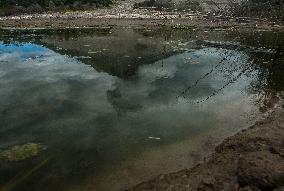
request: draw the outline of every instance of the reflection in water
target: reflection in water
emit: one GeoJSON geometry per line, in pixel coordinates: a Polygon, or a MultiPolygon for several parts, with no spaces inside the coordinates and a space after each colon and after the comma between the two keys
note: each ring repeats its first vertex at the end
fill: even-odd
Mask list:
{"type": "Polygon", "coordinates": [[[254,122],[259,113],[273,106],[279,92],[283,90],[283,40],[281,34],[265,32],[258,32],[262,44],[251,42],[250,34],[238,35],[221,31],[214,31],[209,35],[200,31],[190,32],[161,30],[105,29],[104,30],[68,31],[2,32],[0,48],[0,119],[1,123],[0,134],[0,154],[18,145],[20,149],[27,143],[41,144],[45,149],[33,157],[15,162],[0,161],[0,186],[8,190],[117,190],[147,179],[153,176],[190,167],[212,150],[212,146],[225,137],[254,122]]]}

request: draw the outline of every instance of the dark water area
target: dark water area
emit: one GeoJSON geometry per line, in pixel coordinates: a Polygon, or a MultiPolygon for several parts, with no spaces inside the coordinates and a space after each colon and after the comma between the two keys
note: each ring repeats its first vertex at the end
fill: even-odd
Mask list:
{"type": "Polygon", "coordinates": [[[268,31],[236,31],[232,30],[194,31],[171,30],[163,28],[149,29],[119,28],[104,28],[102,29],[22,30],[0,30],[0,190],[31,191],[120,190],[163,173],[167,173],[191,167],[202,160],[221,140],[252,124],[276,106],[284,89],[284,33],[268,31]]]}

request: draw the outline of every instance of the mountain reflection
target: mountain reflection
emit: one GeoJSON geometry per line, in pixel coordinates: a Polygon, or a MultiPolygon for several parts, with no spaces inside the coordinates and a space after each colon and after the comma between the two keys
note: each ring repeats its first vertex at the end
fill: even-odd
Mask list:
{"type": "Polygon", "coordinates": [[[251,116],[267,111],[277,103],[278,96],[284,88],[283,67],[283,34],[271,32],[239,33],[232,31],[185,31],[162,29],[107,28],[107,29],[20,31],[1,31],[0,42],[0,150],[29,143],[38,143],[46,148],[37,156],[18,162],[7,162],[0,159],[0,187],[9,186],[15,190],[27,191],[40,190],[62,190],[76,187],[80,190],[86,190],[90,186],[96,190],[107,190],[114,188],[122,189],[133,183],[125,177],[137,177],[134,181],[143,180],[145,174],[155,175],[169,171],[175,171],[193,165],[192,151],[202,155],[210,150],[203,144],[210,139],[219,140],[255,121],[251,116]],[[163,161],[154,153],[159,151],[163,161]],[[148,138],[159,137],[159,141],[148,138]],[[30,170],[34,172],[26,177],[30,170]]]}

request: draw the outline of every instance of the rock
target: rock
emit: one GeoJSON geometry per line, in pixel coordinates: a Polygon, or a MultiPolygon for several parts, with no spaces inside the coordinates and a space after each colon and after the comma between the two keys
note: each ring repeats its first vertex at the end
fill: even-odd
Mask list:
{"type": "Polygon", "coordinates": [[[283,158],[284,158],[284,148],[279,146],[274,146],[269,148],[270,153],[279,155],[280,156],[283,158]]]}
{"type": "Polygon", "coordinates": [[[263,151],[261,152],[253,152],[243,156],[239,159],[238,164],[237,175],[240,186],[243,187],[249,186],[258,188],[262,190],[271,190],[279,187],[284,185],[284,161],[282,157],[278,155],[270,153],[269,151],[263,151]]]}
{"type": "Polygon", "coordinates": [[[272,191],[284,191],[284,186],[277,188],[272,191]]]}
{"type": "Polygon", "coordinates": [[[237,191],[261,191],[257,188],[255,187],[246,186],[246,187],[241,188],[237,191]]]}
{"type": "Polygon", "coordinates": [[[278,125],[284,121],[284,114],[281,109],[281,115],[275,113],[270,117],[274,117],[262,121],[244,131],[237,134],[225,140],[216,148],[216,152],[209,157],[204,163],[198,165],[188,170],[179,171],[179,172],[166,175],[161,179],[154,179],[140,184],[128,190],[135,191],[155,190],[158,191],[170,190],[215,191],[263,191],[284,191],[284,132],[284,128],[279,128],[278,125]],[[176,187],[171,187],[172,184],[176,187]]]}
{"type": "Polygon", "coordinates": [[[278,123],[280,124],[278,125],[280,128],[284,128],[284,122],[280,122],[282,123],[278,123]]]}
{"type": "Polygon", "coordinates": [[[216,183],[216,180],[212,177],[205,177],[207,178],[203,178],[199,184],[197,190],[200,191],[213,191],[217,190],[216,185],[215,187],[216,183]]]}

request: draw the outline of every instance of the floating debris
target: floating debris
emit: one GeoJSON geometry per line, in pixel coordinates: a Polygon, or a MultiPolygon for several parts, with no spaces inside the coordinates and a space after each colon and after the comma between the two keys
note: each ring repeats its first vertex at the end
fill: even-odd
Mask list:
{"type": "Polygon", "coordinates": [[[89,51],[88,54],[94,54],[101,53],[103,51],[89,51]]]}
{"type": "Polygon", "coordinates": [[[148,137],[148,139],[160,140],[162,138],[156,137],[148,137]]]}
{"type": "Polygon", "coordinates": [[[22,145],[18,145],[8,148],[4,150],[0,150],[0,161],[16,162],[19,161],[25,160],[25,159],[37,156],[39,153],[47,148],[43,146],[43,145],[35,143],[29,143],[22,145]]]}
{"type": "Polygon", "coordinates": [[[185,64],[198,64],[200,63],[196,60],[192,60],[192,58],[185,58],[184,61],[185,64]]]}

